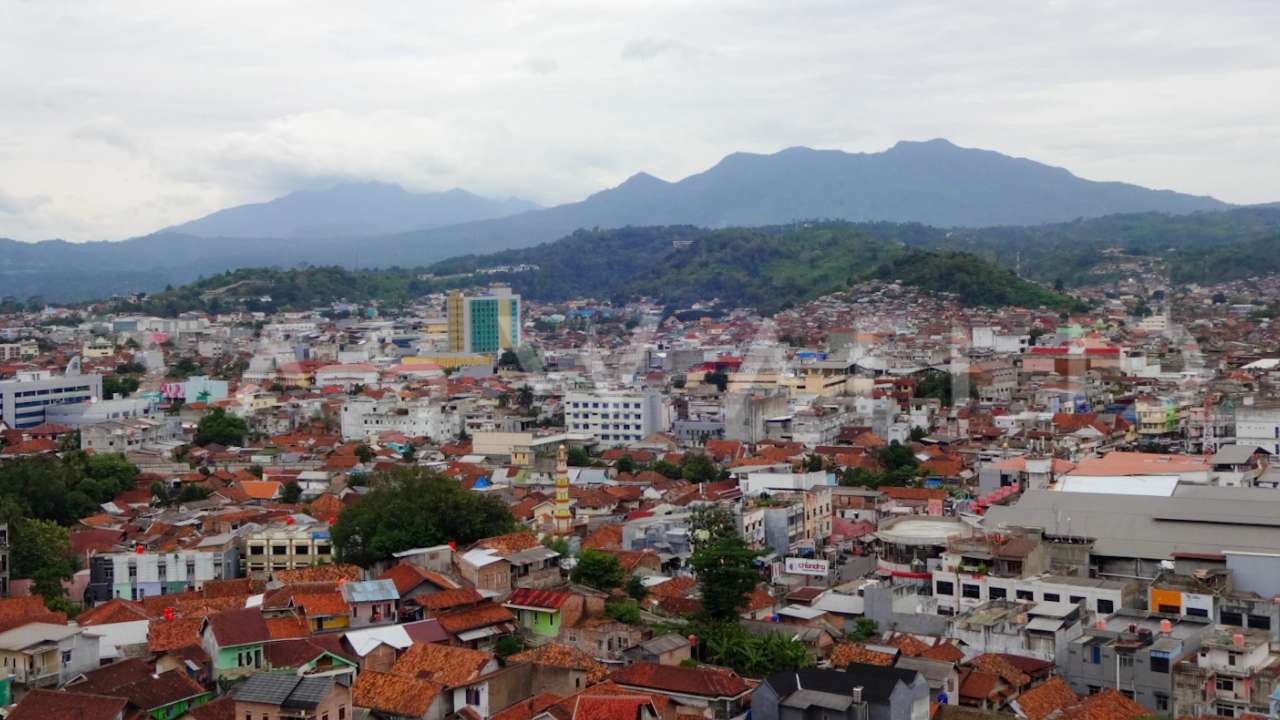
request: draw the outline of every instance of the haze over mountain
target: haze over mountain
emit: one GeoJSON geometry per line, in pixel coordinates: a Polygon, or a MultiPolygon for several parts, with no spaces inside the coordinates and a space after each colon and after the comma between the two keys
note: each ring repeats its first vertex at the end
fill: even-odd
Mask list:
{"type": "Polygon", "coordinates": [[[559,239],[580,228],[683,224],[711,228],[770,225],[815,218],[917,222],[938,226],[1032,225],[1119,213],[1147,211],[1180,214],[1230,207],[1213,198],[1077,178],[1066,170],[990,151],[960,148],[945,140],[902,142],[879,154],[793,148],[769,155],[733,153],[706,171],[672,183],[642,173],[578,202],[487,219],[386,234],[378,230],[380,221],[355,222],[370,207],[476,208],[495,201],[461,199],[447,192],[426,201],[391,185],[341,186],[365,189],[383,205],[324,203],[324,193],[295,193],[270,203],[232,208],[160,233],[116,243],[71,244],[55,241],[32,244],[0,241],[0,282],[18,297],[41,292],[50,298],[89,298],[126,290],[150,290],[232,268],[264,265],[331,264],[354,266],[420,265],[459,255],[526,247],[559,239]]]}
{"type": "Polygon", "coordinates": [[[412,193],[395,184],[368,182],[339,184],[327,189],[294,192],[271,201],[230,207],[162,231],[206,237],[249,238],[276,237],[280,238],[356,236],[389,234],[501,217],[538,208],[536,204],[514,198],[498,200],[482,197],[460,189],[434,193],[412,193]]]}

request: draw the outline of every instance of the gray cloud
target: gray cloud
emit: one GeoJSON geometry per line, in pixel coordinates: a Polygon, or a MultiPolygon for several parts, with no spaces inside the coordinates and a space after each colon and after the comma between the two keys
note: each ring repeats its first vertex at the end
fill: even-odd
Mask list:
{"type": "Polygon", "coordinates": [[[645,4],[557,0],[535,3],[406,3],[374,12],[349,4],[227,2],[134,8],[109,0],[53,0],[8,5],[0,29],[0,66],[24,69],[0,75],[0,188],[0,236],[97,240],[141,234],[224,207],[344,179],[377,179],[424,191],[454,187],[551,204],[579,199],[641,170],[672,180],[702,170],[732,151],[771,152],[794,144],[876,152],[900,140],[940,137],[1063,166],[1086,178],[1122,180],[1251,203],[1280,199],[1280,168],[1256,159],[1280,156],[1279,44],[1280,5],[1270,0],[1175,0],[959,3],[936,0],[811,0],[781,8],[775,0],[700,0],[645,4]]]}

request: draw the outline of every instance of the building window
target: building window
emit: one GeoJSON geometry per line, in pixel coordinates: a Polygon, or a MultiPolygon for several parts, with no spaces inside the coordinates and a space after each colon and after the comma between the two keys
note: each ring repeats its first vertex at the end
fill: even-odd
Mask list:
{"type": "Polygon", "coordinates": [[[1101,646],[1096,644],[1089,647],[1089,662],[1092,664],[1101,664],[1101,646]]]}
{"type": "Polygon", "coordinates": [[[1073,604],[1078,604],[1086,600],[1086,598],[1082,596],[1069,596],[1069,602],[1073,604]]]}
{"type": "Polygon", "coordinates": [[[1163,713],[1169,709],[1169,698],[1166,694],[1156,692],[1154,695],[1156,710],[1163,713]]]}
{"type": "Polygon", "coordinates": [[[1234,682],[1232,678],[1218,676],[1216,679],[1215,684],[1216,689],[1220,691],[1225,691],[1229,692],[1234,691],[1234,682]]]}
{"type": "Polygon", "coordinates": [[[1150,670],[1153,672],[1167,674],[1170,669],[1170,658],[1166,655],[1159,655],[1153,652],[1150,657],[1150,670]]]}
{"type": "Polygon", "coordinates": [[[1005,588],[997,587],[990,587],[988,590],[989,599],[994,600],[1002,600],[1007,598],[1007,591],[1005,588]]]}
{"type": "Polygon", "coordinates": [[[980,599],[981,595],[981,590],[980,586],[972,584],[962,584],[962,593],[964,598],[980,599]]]}
{"type": "Polygon", "coordinates": [[[1121,668],[1131,668],[1134,663],[1134,659],[1132,655],[1123,655],[1118,655],[1118,661],[1121,668]]]}
{"type": "Polygon", "coordinates": [[[1222,610],[1220,617],[1220,624],[1242,627],[1244,624],[1243,617],[1243,613],[1238,611],[1232,611],[1222,610]]]}
{"type": "Polygon", "coordinates": [[[1027,590],[1016,590],[1016,599],[1023,601],[1034,601],[1034,595],[1033,591],[1027,590]]]}
{"type": "Polygon", "coordinates": [[[1272,626],[1271,619],[1269,616],[1249,614],[1247,618],[1249,628],[1264,630],[1270,630],[1272,626]]]}
{"type": "Polygon", "coordinates": [[[1060,595],[1056,593],[1043,593],[1043,602],[1060,602],[1060,595]]]}
{"type": "Polygon", "coordinates": [[[952,582],[946,581],[937,581],[935,585],[935,590],[936,594],[944,596],[954,596],[954,587],[952,582]]]}
{"type": "Polygon", "coordinates": [[[1192,617],[1208,617],[1208,610],[1204,608],[1199,608],[1189,607],[1185,609],[1185,615],[1192,617]]]}
{"type": "Polygon", "coordinates": [[[1097,612],[1109,614],[1114,612],[1114,603],[1112,600],[1104,599],[1097,599],[1097,612]]]}

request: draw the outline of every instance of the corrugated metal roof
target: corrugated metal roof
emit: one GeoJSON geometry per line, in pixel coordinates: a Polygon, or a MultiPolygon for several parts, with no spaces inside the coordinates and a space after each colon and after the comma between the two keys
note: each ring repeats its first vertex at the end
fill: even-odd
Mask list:
{"type": "Polygon", "coordinates": [[[341,586],[343,597],[349,602],[381,602],[399,600],[399,594],[392,580],[370,580],[368,581],[349,582],[341,586]]]}

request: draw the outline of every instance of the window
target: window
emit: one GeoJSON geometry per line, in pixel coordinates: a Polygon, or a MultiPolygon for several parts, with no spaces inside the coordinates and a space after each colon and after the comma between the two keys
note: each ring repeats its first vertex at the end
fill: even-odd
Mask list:
{"type": "Polygon", "coordinates": [[[1247,617],[1249,629],[1250,628],[1265,630],[1270,630],[1272,625],[1270,616],[1250,614],[1247,617]]]}
{"type": "Polygon", "coordinates": [[[988,590],[988,597],[992,600],[1001,600],[1007,598],[1007,591],[1005,588],[995,587],[990,587],[988,590]]]}
{"type": "Polygon", "coordinates": [[[1125,697],[1131,700],[1134,698],[1134,694],[1133,690],[1120,690],[1121,694],[1125,697]]]}
{"type": "Polygon", "coordinates": [[[249,554],[252,556],[262,556],[265,552],[265,547],[260,545],[251,545],[249,549],[249,554]]]}
{"type": "Polygon", "coordinates": [[[1114,612],[1114,603],[1112,600],[1102,599],[1097,599],[1097,612],[1109,614],[1114,612]]]}
{"type": "Polygon", "coordinates": [[[1235,710],[1232,706],[1226,705],[1217,705],[1217,715],[1230,718],[1235,717],[1235,710]]]}
{"type": "Polygon", "coordinates": [[[1208,617],[1208,610],[1204,608],[1199,608],[1189,607],[1185,609],[1185,615],[1193,617],[1208,617]]]}
{"type": "Polygon", "coordinates": [[[1034,593],[1029,590],[1016,590],[1016,597],[1018,600],[1029,601],[1034,601],[1034,593]]]}
{"type": "Polygon", "coordinates": [[[1236,666],[1238,661],[1239,653],[1229,652],[1227,657],[1229,666],[1236,666]]]}
{"type": "Polygon", "coordinates": [[[346,714],[345,709],[345,705],[343,705],[338,707],[338,720],[345,720],[346,714]]]}
{"type": "Polygon", "coordinates": [[[1089,647],[1090,663],[1093,664],[1101,664],[1101,646],[1096,644],[1089,647]]]}
{"type": "Polygon", "coordinates": [[[1158,654],[1153,652],[1150,657],[1150,670],[1154,672],[1167,674],[1170,669],[1170,658],[1164,654],[1158,654]]]}
{"type": "Polygon", "coordinates": [[[466,704],[472,706],[479,706],[481,703],[481,695],[480,688],[475,686],[466,688],[466,704]]]}
{"type": "Polygon", "coordinates": [[[1132,655],[1118,655],[1118,661],[1121,668],[1130,668],[1134,665],[1134,660],[1132,655]]]}
{"type": "Polygon", "coordinates": [[[1222,625],[1244,626],[1243,613],[1239,611],[1229,611],[1224,609],[1221,613],[1220,617],[1220,621],[1222,625]]]}
{"type": "Polygon", "coordinates": [[[1078,604],[1086,600],[1086,598],[1082,596],[1069,596],[1069,602],[1073,604],[1078,604]]]}
{"type": "Polygon", "coordinates": [[[950,596],[954,596],[954,586],[952,582],[946,581],[937,581],[935,585],[935,592],[937,595],[950,596]]]}
{"type": "Polygon", "coordinates": [[[1088,694],[1091,695],[1099,694],[1101,691],[1101,686],[1087,685],[1088,694]]]}
{"type": "Polygon", "coordinates": [[[1234,691],[1234,682],[1232,678],[1227,677],[1217,676],[1215,683],[1216,689],[1220,691],[1234,691]]]}
{"type": "Polygon", "coordinates": [[[1060,602],[1060,595],[1056,593],[1043,593],[1043,602],[1060,602]]]}
{"type": "Polygon", "coordinates": [[[63,651],[61,655],[62,664],[67,665],[71,663],[72,659],[72,651],[63,651]]]}
{"type": "Polygon", "coordinates": [[[1169,709],[1169,696],[1163,693],[1156,692],[1154,695],[1156,710],[1163,713],[1169,709]]]}
{"type": "Polygon", "coordinates": [[[962,593],[964,598],[980,599],[981,595],[981,590],[980,586],[972,584],[962,584],[962,593]]]}

